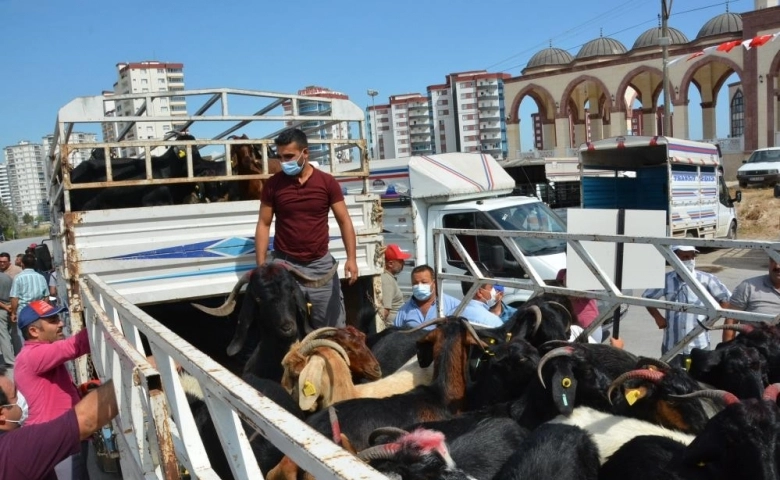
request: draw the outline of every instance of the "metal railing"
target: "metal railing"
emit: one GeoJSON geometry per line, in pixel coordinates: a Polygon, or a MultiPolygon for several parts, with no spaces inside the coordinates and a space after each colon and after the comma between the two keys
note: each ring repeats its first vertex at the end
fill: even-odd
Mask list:
{"type": "MultiPolygon", "coordinates": [[[[665,237],[635,237],[620,235],[603,235],[494,230],[448,229],[438,228],[433,230],[434,238],[434,269],[438,280],[470,281],[472,285],[454,314],[459,315],[482,283],[500,283],[505,286],[532,291],[534,296],[550,293],[601,300],[607,307],[585,331],[586,336],[611,317],[615,310],[624,304],[705,315],[706,319],[660,358],[666,361],[674,356],[703,331],[721,318],[731,318],[746,322],[780,322],[780,315],[775,316],[722,308],[670,249],[681,241],[677,238],[665,237]],[[598,242],[653,245],[675,272],[680,275],[704,305],[689,304],[664,300],[656,300],[626,294],[620,290],[584,247],[581,242],[598,242]],[[513,240],[514,237],[563,240],[568,244],[568,255],[575,254],[580,258],[602,286],[604,291],[583,291],[548,285],[535,269],[513,240]],[[490,276],[489,272],[483,272],[459,240],[458,236],[476,236],[499,237],[503,244],[528,275],[528,280],[499,278],[490,276]],[[443,251],[443,241],[449,242],[461,257],[470,275],[464,275],[444,272],[443,251]]],[[[734,248],[764,251],[776,261],[780,263],[780,243],[763,241],[706,240],[687,238],[686,245],[702,248],[734,248]]],[[[438,295],[442,294],[442,281],[437,281],[438,295]]],[[[443,315],[443,302],[439,302],[439,316],[443,315]]]]}
{"type": "Polygon", "coordinates": [[[302,468],[320,479],[375,479],[386,478],[300,421],[233,374],[117,294],[94,274],[79,280],[81,298],[92,351],[92,361],[101,380],[113,379],[120,413],[115,422],[123,474],[127,478],[170,479],[179,478],[179,464],[184,465],[195,479],[219,479],[211,467],[177,371],[177,365],[197,379],[235,479],[251,479],[264,478],[258,466],[241,420],[245,420],[302,468]],[[148,340],[157,368],[152,367],[143,354],[142,335],[148,340]]]}

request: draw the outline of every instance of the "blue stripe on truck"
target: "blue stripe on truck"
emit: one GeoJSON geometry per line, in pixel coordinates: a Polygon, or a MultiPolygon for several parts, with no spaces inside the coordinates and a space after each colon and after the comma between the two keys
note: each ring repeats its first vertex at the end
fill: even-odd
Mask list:
{"type": "MultiPolygon", "coordinates": [[[[149,250],[111,257],[108,259],[129,260],[170,259],[199,258],[235,258],[255,252],[254,237],[229,237],[220,239],[149,250]]],[[[274,250],[274,237],[270,237],[269,250],[274,250]]],[[[339,239],[339,236],[330,236],[329,240],[339,239]]]]}

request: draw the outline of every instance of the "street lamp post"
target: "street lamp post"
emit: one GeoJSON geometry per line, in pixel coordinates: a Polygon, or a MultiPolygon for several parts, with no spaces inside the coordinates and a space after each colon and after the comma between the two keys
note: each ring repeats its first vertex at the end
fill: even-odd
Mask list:
{"type": "Polygon", "coordinates": [[[662,20],[661,35],[659,42],[662,48],[662,56],[663,68],[662,75],[664,102],[663,129],[662,135],[667,136],[671,133],[671,126],[670,122],[671,118],[670,93],[668,73],[668,47],[670,43],[670,39],[668,29],[668,21],[670,14],[673,0],[668,0],[668,8],[667,5],[667,0],[661,0],[662,12],[661,18],[662,20]]]}
{"type": "MultiPolygon", "coordinates": [[[[379,93],[377,90],[369,89],[368,88],[367,93],[371,98],[372,103],[373,119],[371,122],[372,132],[372,144],[371,153],[372,159],[378,159],[378,143],[376,122],[377,120],[375,106],[375,98],[379,93]]],[[[371,115],[369,115],[369,119],[371,119],[371,115]]]]}

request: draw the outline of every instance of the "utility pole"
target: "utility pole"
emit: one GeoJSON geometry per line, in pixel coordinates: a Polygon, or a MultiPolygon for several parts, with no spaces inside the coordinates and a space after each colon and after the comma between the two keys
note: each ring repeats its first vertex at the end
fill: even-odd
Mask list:
{"type": "Polygon", "coordinates": [[[671,116],[670,93],[668,73],[668,47],[670,43],[670,39],[668,29],[668,21],[670,14],[673,0],[668,0],[668,8],[667,5],[667,0],[661,0],[662,11],[661,18],[662,22],[661,31],[661,35],[659,42],[662,48],[662,60],[663,64],[662,75],[664,103],[663,128],[662,134],[667,137],[671,132],[671,116]]]}
{"type": "MultiPolygon", "coordinates": [[[[373,119],[371,122],[372,132],[372,138],[371,159],[379,159],[378,148],[378,141],[377,134],[378,130],[376,125],[377,121],[377,114],[375,108],[375,98],[379,93],[377,90],[369,89],[368,88],[367,93],[371,98],[372,103],[373,119]]],[[[369,115],[369,119],[371,119],[371,115],[369,115]]]]}

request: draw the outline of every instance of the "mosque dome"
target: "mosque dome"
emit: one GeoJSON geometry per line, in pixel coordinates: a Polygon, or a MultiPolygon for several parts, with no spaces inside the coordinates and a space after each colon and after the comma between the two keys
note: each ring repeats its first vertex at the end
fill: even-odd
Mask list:
{"type": "Polygon", "coordinates": [[[527,64],[526,68],[531,68],[547,66],[565,65],[568,64],[574,60],[573,56],[565,50],[553,47],[549,47],[542,50],[533,55],[527,64]]]}
{"type": "Polygon", "coordinates": [[[627,50],[622,43],[614,39],[606,37],[599,37],[584,44],[577,54],[575,58],[580,59],[602,56],[619,55],[627,52],[627,50]]]}
{"type": "Polygon", "coordinates": [[[696,39],[699,39],[707,37],[733,33],[739,33],[743,30],[743,25],[741,17],[739,14],[735,13],[726,12],[711,19],[703,26],[696,37],[696,39]]]}
{"type": "MultiPolygon", "coordinates": [[[[632,50],[655,46],[659,46],[659,38],[661,37],[662,27],[654,27],[641,34],[636,40],[632,48],[632,50]]],[[[685,44],[689,42],[688,38],[680,31],[669,26],[668,31],[670,39],[671,45],[685,44]]]]}

